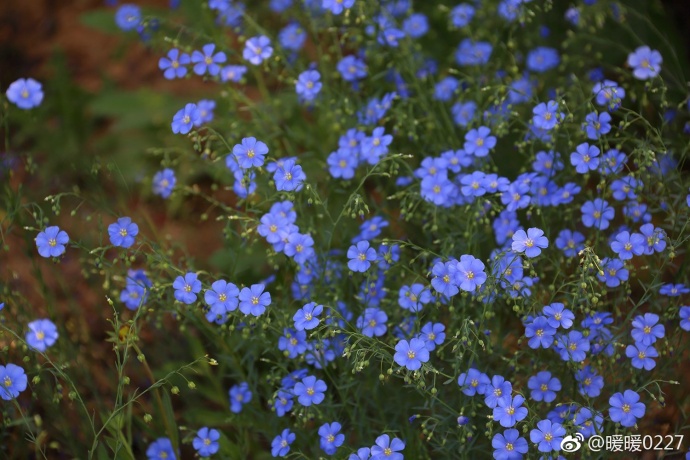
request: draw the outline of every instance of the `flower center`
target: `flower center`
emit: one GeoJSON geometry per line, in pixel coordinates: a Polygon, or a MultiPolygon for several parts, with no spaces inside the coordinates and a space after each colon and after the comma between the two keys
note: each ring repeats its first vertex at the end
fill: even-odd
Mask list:
{"type": "Polygon", "coordinates": [[[213,58],[211,56],[207,56],[205,59],[205,63],[208,65],[211,65],[213,62],[213,58]]]}
{"type": "Polygon", "coordinates": [[[295,248],[296,252],[302,252],[304,248],[303,247],[301,244],[297,244],[295,248]]]}
{"type": "Polygon", "coordinates": [[[218,297],[221,302],[223,302],[227,300],[227,295],[224,293],[220,293],[218,297]]]}
{"type": "Polygon", "coordinates": [[[247,152],[247,157],[251,159],[252,158],[255,156],[255,153],[253,149],[249,149],[247,152]]]}
{"type": "Polygon", "coordinates": [[[283,448],[288,446],[288,444],[287,440],[283,439],[280,444],[283,448]]]}
{"type": "Polygon", "coordinates": [[[392,449],[389,447],[388,447],[384,449],[384,454],[385,456],[389,456],[392,455],[392,449]]]}
{"type": "Polygon", "coordinates": [[[373,319],[369,321],[369,326],[371,327],[375,327],[377,324],[376,320],[373,319]]]}
{"type": "Polygon", "coordinates": [[[553,437],[554,436],[550,433],[546,433],[544,436],[544,439],[548,442],[552,441],[553,437]]]}
{"type": "Polygon", "coordinates": [[[358,259],[362,261],[365,261],[366,259],[366,255],[365,253],[361,253],[358,255],[358,259]]]}
{"type": "Polygon", "coordinates": [[[127,236],[127,229],[125,228],[121,228],[119,232],[120,235],[124,237],[125,236],[127,236]]]}
{"type": "Polygon", "coordinates": [[[644,352],[642,352],[642,351],[638,353],[638,359],[645,359],[646,356],[644,352]]]}
{"type": "Polygon", "coordinates": [[[4,386],[6,387],[10,387],[12,385],[12,381],[9,376],[6,376],[3,382],[4,386]]]}
{"type": "Polygon", "coordinates": [[[37,339],[40,340],[44,340],[45,336],[45,333],[42,331],[37,331],[35,334],[37,339]]]}
{"type": "Polygon", "coordinates": [[[305,319],[308,321],[312,320],[313,316],[312,313],[306,313],[305,315],[305,319]]]}
{"type": "Polygon", "coordinates": [[[508,451],[512,451],[514,448],[513,444],[511,443],[506,443],[505,449],[508,451]]]}
{"type": "Polygon", "coordinates": [[[182,120],[184,124],[189,124],[191,120],[189,115],[185,115],[182,120]]]}
{"type": "Polygon", "coordinates": [[[254,295],[251,299],[251,301],[253,305],[257,305],[259,302],[259,298],[255,296],[254,295]]]}
{"type": "Polygon", "coordinates": [[[331,443],[334,442],[335,438],[332,434],[329,434],[327,437],[327,441],[331,443]]]}
{"type": "Polygon", "coordinates": [[[51,247],[55,247],[57,244],[57,243],[56,239],[50,239],[49,238],[48,243],[51,247]]]}
{"type": "Polygon", "coordinates": [[[374,138],[372,142],[373,145],[375,146],[379,146],[381,142],[379,138],[374,138]]]}
{"type": "Polygon", "coordinates": [[[277,232],[277,228],[278,229],[276,225],[274,224],[269,227],[269,228],[272,233],[273,233],[277,232]]]}
{"type": "Polygon", "coordinates": [[[27,89],[23,89],[21,93],[22,98],[26,99],[27,97],[28,99],[29,93],[27,89]]]}
{"type": "Polygon", "coordinates": [[[622,408],[623,412],[627,413],[630,412],[631,408],[629,404],[625,403],[627,404],[623,404],[622,408]]]}
{"type": "Polygon", "coordinates": [[[449,283],[450,282],[450,278],[448,274],[447,274],[443,276],[443,280],[445,283],[449,283]]]}
{"type": "Polygon", "coordinates": [[[601,216],[601,212],[599,211],[595,211],[593,212],[593,216],[595,219],[599,219],[601,216]]]}
{"type": "Polygon", "coordinates": [[[546,112],[548,113],[544,114],[544,119],[548,121],[552,118],[552,114],[550,112],[546,112]]]}
{"type": "Polygon", "coordinates": [[[184,290],[187,292],[191,292],[192,290],[192,289],[191,285],[187,284],[184,286],[184,290]]]}
{"type": "Polygon", "coordinates": [[[647,334],[651,333],[651,327],[649,326],[645,326],[643,330],[645,334],[647,334]]]}
{"type": "Polygon", "coordinates": [[[339,163],[339,165],[341,168],[345,168],[347,166],[347,162],[344,160],[340,160],[339,163]]]}
{"type": "Polygon", "coordinates": [[[305,85],[308,89],[312,89],[314,85],[314,83],[310,81],[308,81],[305,85]]]}
{"type": "Polygon", "coordinates": [[[590,161],[591,157],[587,154],[586,153],[583,157],[583,161],[586,163],[590,161]]]}
{"type": "Polygon", "coordinates": [[[543,329],[538,329],[535,334],[539,337],[542,337],[544,333],[543,329]]]}
{"type": "Polygon", "coordinates": [[[626,242],[628,243],[625,243],[624,247],[626,251],[630,251],[632,248],[632,244],[630,242],[626,242]]]}
{"type": "Polygon", "coordinates": [[[541,384],[540,389],[543,393],[544,392],[548,390],[548,388],[547,384],[541,384]]]}
{"type": "Polygon", "coordinates": [[[479,382],[478,381],[477,379],[473,379],[470,384],[471,384],[472,387],[477,387],[479,382]]]}
{"type": "Polygon", "coordinates": [[[408,350],[407,355],[409,360],[410,359],[414,359],[415,357],[415,352],[412,350],[408,350]]]}
{"type": "Polygon", "coordinates": [[[476,146],[480,147],[483,146],[484,142],[484,139],[480,138],[479,137],[476,141],[476,146]]]}
{"type": "Polygon", "coordinates": [[[575,343],[571,343],[568,347],[570,350],[575,351],[577,348],[577,344],[575,343]]]}
{"type": "Polygon", "coordinates": [[[172,60],[171,62],[171,66],[173,69],[177,69],[179,66],[179,62],[176,60],[172,60]]]}
{"type": "Polygon", "coordinates": [[[434,333],[432,332],[428,334],[428,339],[432,341],[435,340],[436,337],[434,333]]]}
{"type": "Polygon", "coordinates": [[[310,396],[314,395],[315,391],[313,387],[308,387],[306,391],[306,393],[310,396]]]}
{"type": "Polygon", "coordinates": [[[294,337],[290,339],[290,342],[292,346],[296,346],[298,344],[298,340],[294,337]]]}
{"type": "Polygon", "coordinates": [[[509,415],[513,415],[515,412],[515,411],[514,407],[510,406],[506,409],[506,413],[509,415]]]}
{"type": "Polygon", "coordinates": [[[211,440],[209,438],[205,438],[207,439],[203,439],[205,440],[203,441],[206,446],[209,446],[211,444],[211,440]]]}
{"type": "Polygon", "coordinates": [[[500,397],[502,394],[502,390],[499,388],[494,389],[494,392],[493,392],[496,397],[500,397]]]}
{"type": "Polygon", "coordinates": [[[526,245],[529,249],[530,248],[534,246],[534,243],[532,239],[527,239],[525,242],[525,247],[526,245]]]}
{"type": "Polygon", "coordinates": [[[292,174],[289,172],[285,172],[285,177],[284,175],[285,181],[286,179],[288,181],[292,179],[292,174]]]}

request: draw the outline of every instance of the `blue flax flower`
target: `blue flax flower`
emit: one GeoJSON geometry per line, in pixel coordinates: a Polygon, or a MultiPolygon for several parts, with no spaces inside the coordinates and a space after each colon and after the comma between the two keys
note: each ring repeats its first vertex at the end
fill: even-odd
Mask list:
{"type": "Polygon", "coordinates": [[[597,114],[597,112],[590,112],[585,118],[585,125],[583,126],[588,138],[594,140],[599,139],[601,135],[609,133],[611,129],[610,120],[611,122],[611,117],[608,112],[602,112],[601,114],[597,114]]]}
{"type": "Polygon", "coordinates": [[[507,429],[503,434],[499,433],[495,434],[492,440],[492,446],[494,449],[493,456],[495,460],[517,460],[522,459],[522,455],[528,452],[528,444],[526,440],[520,436],[519,431],[515,429],[507,429]]]}
{"type": "Polygon", "coordinates": [[[44,94],[42,90],[42,85],[37,81],[31,78],[26,79],[22,78],[11,83],[6,91],[6,95],[9,101],[17,105],[20,109],[27,110],[39,106],[43,100],[44,94]]]}
{"type": "Polygon", "coordinates": [[[152,185],[153,193],[160,196],[165,199],[170,196],[175,186],[176,182],[176,177],[174,172],[171,168],[166,168],[166,169],[159,171],[153,176],[152,185]]]}
{"type": "Polygon", "coordinates": [[[311,101],[316,98],[322,87],[322,83],[319,81],[321,77],[319,72],[315,70],[308,70],[299,74],[296,84],[296,93],[306,101],[311,101]]]}
{"type": "Polygon", "coordinates": [[[215,49],[215,44],[210,43],[203,46],[201,51],[196,50],[192,52],[191,61],[194,65],[193,70],[195,74],[200,75],[207,73],[212,76],[217,76],[220,72],[221,68],[219,64],[225,63],[227,58],[225,53],[221,51],[221,52],[214,53],[215,49]]]}
{"type": "Polygon", "coordinates": [[[387,330],[386,322],[389,319],[384,311],[374,307],[369,308],[366,308],[362,316],[358,317],[356,324],[357,328],[362,332],[362,334],[368,337],[378,337],[385,334],[387,330]]]}
{"type": "Polygon", "coordinates": [[[597,197],[595,200],[584,203],[581,208],[583,224],[587,227],[593,227],[599,230],[604,230],[608,228],[610,220],[614,219],[615,212],[613,207],[609,206],[608,202],[597,197]]]}
{"type": "Polygon", "coordinates": [[[173,283],[173,287],[175,290],[174,296],[179,301],[186,304],[191,304],[195,302],[197,298],[196,294],[200,292],[202,287],[201,281],[199,281],[196,273],[189,272],[182,276],[178,276],[173,283]]]}
{"type": "Polygon", "coordinates": [[[534,127],[545,130],[552,130],[563,116],[563,114],[558,112],[559,105],[556,101],[551,100],[546,103],[541,103],[534,107],[532,120],[534,127]]]}
{"type": "Polygon", "coordinates": [[[565,329],[569,329],[573,325],[573,321],[575,317],[574,313],[568,309],[566,309],[563,303],[555,302],[544,307],[542,311],[543,315],[547,318],[549,325],[554,328],[561,327],[565,329]]]}
{"type": "Polygon", "coordinates": [[[177,48],[173,48],[168,52],[166,57],[161,57],[158,65],[160,70],[164,70],[164,77],[169,80],[177,78],[181,78],[186,75],[188,70],[185,66],[191,62],[191,59],[189,55],[185,53],[181,53],[177,48]]]}
{"type": "Polygon", "coordinates": [[[413,337],[409,342],[406,340],[402,340],[396,344],[394,359],[398,365],[406,367],[408,370],[415,371],[421,368],[422,364],[429,360],[429,350],[427,349],[424,341],[413,337]]]}
{"type": "Polygon", "coordinates": [[[566,361],[581,362],[586,358],[586,352],[590,350],[590,343],[588,338],[583,336],[579,331],[571,331],[566,335],[564,334],[558,337],[558,344],[557,349],[559,352],[562,360],[566,361]]]}
{"type": "Polygon", "coordinates": [[[296,435],[287,428],[280,432],[282,433],[273,439],[271,447],[271,453],[273,457],[283,457],[287,455],[290,450],[290,445],[296,440],[296,435]]]}
{"type": "Polygon", "coordinates": [[[254,137],[248,137],[242,139],[241,143],[234,146],[232,151],[240,167],[246,169],[253,167],[263,166],[265,155],[270,151],[264,142],[259,141],[254,137]]]}
{"type": "Polygon", "coordinates": [[[352,8],[356,0],[322,0],[322,8],[325,10],[329,10],[335,15],[339,15],[346,9],[352,8]]]}
{"type": "Polygon", "coordinates": [[[404,456],[399,452],[405,449],[405,442],[398,438],[390,439],[389,435],[385,434],[376,438],[375,445],[371,447],[371,460],[403,460],[404,456]]]}
{"type": "Polygon", "coordinates": [[[541,371],[528,379],[528,387],[531,391],[530,396],[534,401],[543,401],[549,403],[556,399],[556,392],[560,391],[562,387],[560,380],[547,371],[541,371]]]}
{"type": "Polygon", "coordinates": [[[176,456],[173,447],[172,443],[169,438],[158,438],[148,446],[146,453],[148,460],[159,460],[163,459],[168,460],[176,460],[176,456]]]}
{"type": "Polygon", "coordinates": [[[232,386],[229,391],[230,409],[233,413],[238,413],[242,411],[243,405],[249,403],[252,398],[252,393],[247,382],[242,382],[242,383],[232,386]]]}
{"type": "Polygon", "coordinates": [[[544,236],[543,230],[536,228],[529,228],[526,233],[524,230],[519,230],[515,232],[512,238],[512,245],[511,247],[514,252],[523,253],[523,251],[528,258],[534,258],[541,254],[541,249],[548,248],[549,244],[547,237],[544,236]]]}
{"type": "Polygon", "coordinates": [[[134,243],[139,230],[137,224],[132,222],[131,218],[127,217],[121,217],[114,223],[109,225],[108,230],[110,241],[113,246],[127,248],[131,247],[134,243]]]}
{"type": "Polygon", "coordinates": [[[645,251],[645,240],[644,236],[638,233],[633,233],[631,234],[627,231],[622,231],[615,236],[615,240],[611,242],[610,246],[613,252],[616,253],[621,260],[629,260],[635,255],[642,255],[645,251]]]}
{"type": "Polygon", "coordinates": [[[512,384],[499,375],[494,375],[491,380],[491,383],[487,385],[484,393],[486,406],[492,409],[496,407],[500,401],[510,401],[512,397],[512,384]]]}
{"type": "Polygon", "coordinates": [[[648,346],[653,344],[659,339],[663,338],[665,334],[665,328],[663,324],[659,324],[659,315],[652,313],[646,313],[643,315],[639,315],[633,319],[632,323],[633,329],[631,335],[635,342],[648,346]]]}
{"type": "Polygon", "coordinates": [[[265,312],[267,306],[271,305],[271,296],[269,292],[264,292],[265,286],[264,284],[255,284],[250,287],[244,287],[240,292],[238,297],[239,301],[239,308],[242,313],[246,315],[259,316],[265,312]]]}
{"type": "Polygon", "coordinates": [[[188,134],[194,126],[200,123],[200,113],[196,104],[188,103],[174,115],[173,120],[171,124],[172,132],[176,134],[188,134]]]}
{"type": "Polygon", "coordinates": [[[639,343],[626,346],[626,356],[632,360],[631,363],[634,368],[641,369],[650,370],[654,368],[656,364],[652,358],[658,357],[658,353],[655,348],[639,343]]]}
{"type": "Polygon", "coordinates": [[[45,258],[61,256],[65,251],[65,246],[69,241],[68,234],[57,226],[46,227],[48,228],[38,234],[35,240],[39,254],[45,258]]]}
{"type": "Polygon", "coordinates": [[[603,377],[599,375],[588,365],[575,372],[575,378],[578,383],[578,389],[581,394],[590,398],[593,398],[599,396],[604,385],[604,381],[603,377]]]}
{"type": "Polygon", "coordinates": [[[541,347],[547,349],[554,343],[554,337],[556,333],[556,329],[550,325],[548,319],[544,316],[538,316],[526,325],[525,336],[529,339],[528,344],[530,348],[535,349],[541,347]]]}
{"type": "Polygon", "coordinates": [[[261,36],[253,37],[247,40],[243,53],[243,58],[254,65],[259,65],[273,54],[273,49],[271,45],[271,40],[262,34],[261,36]]]}
{"type": "Polygon", "coordinates": [[[480,126],[479,128],[470,130],[465,136],[464,150],[468,154],[473,155],[476,157],[484,157],[488,155],[490,150],[494,148],[496,144],[496,137],[490,135],[491,131],[488,127],[480,126]]]}
{"type": "Polygon", "coordinates": [[[303,183],[306,178],[301,166],[296,164],[295,159],[286,159],[281,166],[276,169],[273,178],[274,179],[277,191],[298,191],[302,189],[303,183]]]}
{"type": "Polygon", "coordinates": [[[454,281],[457,286],[464,291],[469,292],[475,292],[486,280],[486,274],[484,271],[485,267],[482,261],[470,255],[462,255],[454,269],[455,279],[454,281]]]}
{"type": "Polygon", "coordinates": [[[0,365],[0,398],[7,401],[11,400],[17,397],[21,392],[25,391],[27,387],[28,379],[23,368],[9,362],[6,366],[0,365]]]}
{"type": "Polygon", "coordinates": [[[207,427],[203,427],[197,431],[197,435],[193,440],[193,446],[201,458],[202,457],[208,457],[218,452],[220,446],[218,441],[220,438],[220,432],[215,429],[211,429],[207,427]]]}
{"type": "Polygon", "coordinates": [[[48,319],[40,319],[31,322],[27,325],[29,330],[26,335],[26,341],[31,349],[43,352],[57,341],[59,335],[56,325],[48,319]]]}
{"type": "Polygon", "coordinates": [[[239,291],[238,287],[234,284],[221,279],[214,282],[211,290],[206,290],[204,296],[204,300],[210,308],[207,319],[215,321],[218,316],[224,318],[226,313],[234,311],[237,309],[239,301],[238,299],[239,291]]]}
{"type": "Polygon", "coordinates": [[[582,143],[576,147],[576,151],[571,153],[570,157],[570,161],[573,166],[575,166],[577,173],[584,174],[590,171],[598,170],[599,164],[599,158],[600,152],[599,148],[593,145],[590,146],[588,143],[582,143]]]}
{"type": "Polygon", "coordinates": [[[344,434],[340,433],[341,429],[341,424],[337,422],[326,423],[319,428],[318,433],[320,437],[320,448],[328,455],[333,455],[344,442],[345,438],[344,434]]]}
{"type": "Polygon", "coordinates": [[[644,403],[639,402],[640,398],[639,394],[631,390],[626,390],[623,394],[619,392],[611,396],[609,400],[610,407],[609,414],[612,421],[621,423],[623,427],[632,427],[636,425],[637,419],[644,416],[646,407],[644,403]]]}
{"type": "Polygon", "coordinates": [[[634,52],[629,54],[627,61],[627,65],[633,68],[633,75],[636,79],[645,80],[656,77],[660,72],[663,60],[661,54],[657,51],[652,49],[648,46],[642,46],[637,48],[634,52]]]}
{"type": "Polygon", "coordinates": [[[458,378],[458,384],[462,389],[463,393],[468,396],[474,396],[475,394],[484,395],[488,387],[491,387],[491,381],[487,375],[471,367],[466,373],[462,373],[458,378]]]}
{"type": "Polygon", "coordinates": [[[293,391],[298,400],[301,405],[307,407],[313,404],[316,405],[320,404],[325,398],[325,391],[327,390],[327,386],[325,382],[316,378],[315,376],[307,376],[295,384],[293,391]]]}
{"type": "Polygon", "coordinates": [[[433,351],[437,345],[441,345],[444,341],[446,336],[445,332],[445,326],[441,323],[435,323],[427,322],[422,328],[419,337],[421,339],[425,342],[425,346],[429,351],[433,351]]]}
{"type": "Polygon", "coordinates": [[[355,272],[365,272],[370,268],[371,263],[375,261],[377,257],[375,249],[370,247],[369,241],[364,240],[359,242],[355,245],[350,246],[347,253],[348,260],[348,268],[355,272]]]}
{"type": "Polygon", "coordinates": [[[537,423],[537,428],[530,431],[530,441],[538,445],[538,450],[541,452],[559,451],[561,449],[560,445],[566,433],[565,427],[558,423],[553,423],[549,420],[542,420],[537,423]]]}
{"type": "Polygon", "coordinates": [[[323,312],[323,305],[317,305],[314,301],[306,304],[296,312],[293,318],[295,329],[298,331],[315,329],[321,320],[317,317],[323,312]]]}
{"type": "Polygon", "coordinates": [[[499,399],[496,407],[493,408],[493,420],[498,421],[501,426],[508,428],[515,426],[516,423],[522,420],[527,416],[528,412],[527,408],[521,406],[524,404],[524,397],[520,395],[517,395],[511,399],[499,399]]]}
{"type": "Polygon", "coordinates": [[[118,9],[115,15],[115,23],[122,31],[128,31],[136,29],[140,24],[142,16],[139,6],[132,4],[123,4],[118,9]]]}
{"type": "Polygon", "coordinates": [[[367,68],[365,62],[353,55],[349,55],[340,60],[337,65],[337,69],[345,81],[354,82],[367,76],[367,68]]]}

